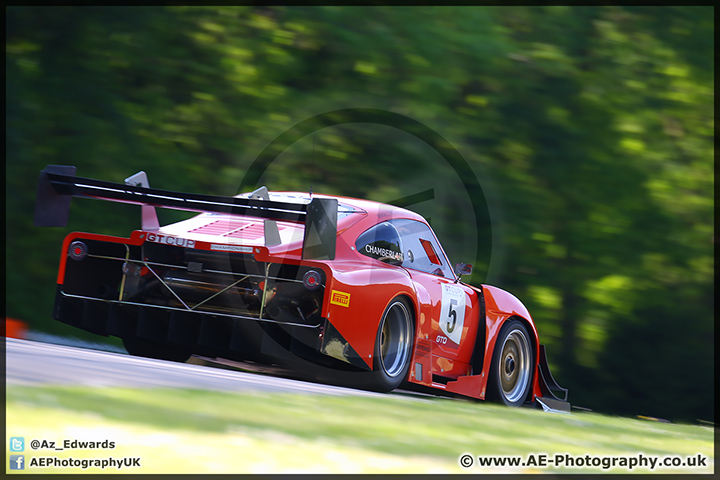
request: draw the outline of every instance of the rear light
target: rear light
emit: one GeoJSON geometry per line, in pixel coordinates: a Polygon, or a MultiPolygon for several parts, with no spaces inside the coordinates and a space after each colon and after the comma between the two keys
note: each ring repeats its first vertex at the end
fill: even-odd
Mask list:
{"type": "Polygon", "coordinates": [[[70,244],[69,251],[69,256],[74,260],[78,261],[82,260],[87,257],[88,252],[88,248],[83,242],[79,241],[75,241],[70,244]]]}
{"type": "Polygon", "coordinates": [[[317,271],[313,270],[308,270],[310,271],[306,272],[303,278],[303,284],[305,288],[312,291],[318,289],[322,284],[322,277],[317,271]]]}

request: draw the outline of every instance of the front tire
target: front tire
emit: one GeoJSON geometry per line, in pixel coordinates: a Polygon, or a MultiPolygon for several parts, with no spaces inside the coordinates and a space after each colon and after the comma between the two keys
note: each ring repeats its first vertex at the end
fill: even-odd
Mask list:
{"type": "Polygon", "coordinates": [[[507,320],[499,332],[494,349],[488,383],[488,393],[489,399],[499,402],[511,407],[521,406],[527,398],[531,390],[534,361],[531,338],[526,327],[519,320],[507,320]]]}
{"type": "Polygon", "coordinates": [[[378,328],[374,352],[373,389],[382,392],[387,392],[396,388],[405,380],[410,366],[414,335],[414,321],[411,308],[405,300],[398,297],[392,300],[384,312],[378,328]]]}
{"type": "Polygon", "coordinates": [[[130,355],[173,361],[182,363],[187,361],[190,357],[192,353],[187,349],[181,347],[177,347],[158,342],[137,337],[127,337],[122,339],[124,346],[130,355]]]}

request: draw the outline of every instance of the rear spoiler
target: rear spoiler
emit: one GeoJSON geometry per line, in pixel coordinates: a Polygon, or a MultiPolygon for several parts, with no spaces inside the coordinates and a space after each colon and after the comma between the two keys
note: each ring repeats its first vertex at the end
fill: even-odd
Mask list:
{"type": "Polygon", "coordinates": [[[155,213],[147,208],[159,207],[178,210],[200,212],[215,212],[233,215],[243,215],[305,224],[302,256],[306,259],[334,259],[336,246],[338,199],[313,198],[309,204],[301,204],[271,201],[263,188],[261,195],[253,195],[249,198],[241,198],[185,193],[149,188],[145,174],[141,172],[126,179],[126,184],[76,177],[76,167],[64,165],[48,165],[39,175],[33,224],[45,227],[63,227],[67,225],[72,196],[106,200],[143,206],[143,228],[158,229],[155,213]]]}

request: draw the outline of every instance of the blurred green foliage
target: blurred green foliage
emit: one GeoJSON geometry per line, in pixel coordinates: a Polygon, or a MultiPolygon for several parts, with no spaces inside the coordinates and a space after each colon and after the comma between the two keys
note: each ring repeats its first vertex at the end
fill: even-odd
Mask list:
{"type": "MultiPolygon", "coordinates": [[[[468,199],[453,174],[428,144],[390,127],[357,123],[319,129],[283,151],[261,180],[272,189],[310,190],[387,201],[432,189],[436,200],[412,207],[430,219],[452,260],[477,263],[472,281],[494,283],[520,297],[533,314],[558,380],[570,389],[572,402],[602,411],[691,419],[714,419],[713,233],[714,31],[712,7],[232,7],[7,7],[6,11],[6,275],[7,315],[28,321],[32,328],[66,334],[75,332],[51,320],[55,274],[62,237],[73,229],[125,235],[140,225],[137,208],[75,199],[67,229],[43,229],[32,226],[36,178],[46,164],[76,164],[80,176],[118,181],[142,169],[156,188],[223,195],[235,194],[253,160],[272,140],[294,125],[316,115],[342,108],[374,108],[400,113],[428,125],[461,152],[482,183],[493,222],[490,261],[471,258],[487,227],[467,222],[468,199]]],[[[161,210],[161,222],[179,221],[183,214],[161,210]]]]}

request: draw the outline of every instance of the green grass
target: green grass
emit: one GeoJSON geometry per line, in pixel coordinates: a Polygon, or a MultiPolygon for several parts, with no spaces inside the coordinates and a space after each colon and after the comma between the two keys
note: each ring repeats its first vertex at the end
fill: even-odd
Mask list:
{"type": "MultiPolygon", "coordinates": [[[[142,457],[140,469],[119,471],[129,473],[410,473],[564,472],[603,473],[603,469],[537,468],[482,468],[476,465],[466,470],[458,464],[461,454],[486,455],[570,454],[575,455],[705,455],[709,467],[655,470],[664,473],[710,473],[714,472],[713,433],[712,428],[605,416],[591,413],[549,414],[530,409],[511,409],[491,404],[451,399],[404,396],[370,397],[292,395],[256,393],[237,394],[186,390],[7,386],[7,437],[24,436],[28,445],[31,440],[111,440],[117,444],[114,450],[44,451],[26,450],[26,463],[33,457],[50,456],[69,458],[142,457]]],[[[78,469],[33,469],[29,471],[76,473],[78,469]]],[[[648,473],[648,469],[636,468],[630,473],[648,473]]],[[[610,472],[625,473],[629,470],[619,469],[610,472]]],[[[83,472],[99,472],[91,468],[83,472]]]]}

